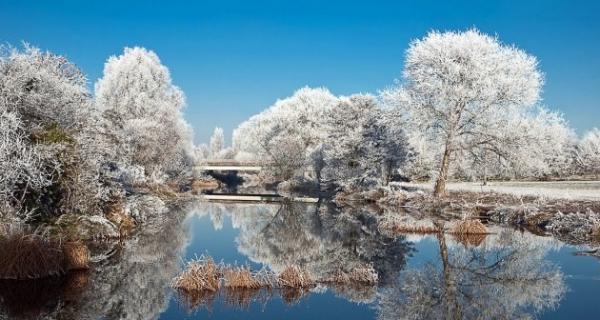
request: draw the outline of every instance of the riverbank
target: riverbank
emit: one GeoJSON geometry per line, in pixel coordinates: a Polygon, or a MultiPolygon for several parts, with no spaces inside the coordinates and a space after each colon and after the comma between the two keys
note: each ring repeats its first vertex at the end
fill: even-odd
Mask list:
{"type": "Polygon", "coordinates": [[[573,244],[600,243],[600,201],[585,199],[571,199],[510,194],[498,192],[449,191],[445,197],[434,197],[428,189],[419,185],[403,184],[399,184],[384,188],[380,188],[366,192],[338,194],[335,199],[337,204],[343,206],[354,205],[358,203],[369,203],[378,207],[380,212],[384,212],[387,217],[386,222],[388,229],[404,229],[403,225],[393,227],[394,219],[406,215],[435,221],[452,222],[477,219],[487,224],[509,225],[513,227],[522,228],[539,235],[551,235],[565,242],[573,244]]]}

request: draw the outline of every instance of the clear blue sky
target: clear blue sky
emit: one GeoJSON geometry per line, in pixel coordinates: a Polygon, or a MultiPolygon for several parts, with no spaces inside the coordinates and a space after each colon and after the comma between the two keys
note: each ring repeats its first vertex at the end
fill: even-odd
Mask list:
{"type": "Polygon", "coordinates": [[[186,118],[194,126],[197,142],[207,141],[214,126],[222,126],[228,134],[243,120],[269,106],[278,98],[287,96],[301,86],[326,86],[336,94],[376,91],[390,85],[400,76],[406,48],[410,40],[424,36],[428,30],[452,30],[476,27],[487,33],[498,34],[502,42],[515,44],[539,58],[547,80],[543,95],[545,104],[551,108],[561,110],[578,133],[600,124],[600,1],[431,1],[427,0],[399,1],[227,1],[46,1],[0,0],[0,42],[16,45],[23,41],[65,56],[82,68],[93,84],[101,75],[103,64],[108,56],[121,53],[124,46],[142,46],[154,50],[170,69],[175,83],[184,90],[188,99],[186,118]]]}

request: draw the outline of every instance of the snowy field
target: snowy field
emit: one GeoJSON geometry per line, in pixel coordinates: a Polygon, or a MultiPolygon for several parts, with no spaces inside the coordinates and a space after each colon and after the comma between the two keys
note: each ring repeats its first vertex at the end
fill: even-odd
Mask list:
{"type": "MultiPolygon", "coordinates": [[[[480,182],[470,183],[472,182],[449,182],[447,185],[447,190],[452,191],[487,192],[496,192],[517,195],[537,196],[541,197],[557,199],[588,200],[600,201],[600,181],[562,181],[540,182],[528,182],[489,182],[487,186],[482,186],[480,182]]],[[[433,183],[407,183],[408,186],[418,186],[427,189],[433,189],[433,183]]]]}

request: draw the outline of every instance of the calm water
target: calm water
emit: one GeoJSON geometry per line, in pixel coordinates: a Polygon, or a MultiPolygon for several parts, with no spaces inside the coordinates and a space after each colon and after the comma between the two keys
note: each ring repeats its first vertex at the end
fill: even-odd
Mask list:
{"type": "Polygon", "coordinates": [[[96,263],[93,270],[48,283],[15,283],[0,282],[0,310],[9,318],[36,318],[44,315],[49,319],[313,319],[333,316],[346,319],[451,318],[538,318],[542,319],[597,318],[600,292],[600,259],[573,254],[587,248],[569,246],[550,238],[498,228],[488,237],[460,239],[449,237],[394,236],[378,231],[376,219],[364,210],[340,211],[331,207],[301,204],[290,205],[268,204],[208,204],[197,203],[174,213],[169,221],[152,224],[136,237],[121,244],[110,243],[99,245],[94,249],[96,263]],[[318,287],[302,294],[283,296],[277,292],[266,292],[240,297],[220,295],[208,303],[194,306],[184,302],[169,287],[172,278],[180,272],[183,262],[203,254],[208,254],[218,261],[249,265],[255,268],[265,267],[277,272],[291,264],[304,266],[316,277],[325,277],[341,267],[348,270],[370,264],[376,269],[380,280],[377,286],[318,287]]]}

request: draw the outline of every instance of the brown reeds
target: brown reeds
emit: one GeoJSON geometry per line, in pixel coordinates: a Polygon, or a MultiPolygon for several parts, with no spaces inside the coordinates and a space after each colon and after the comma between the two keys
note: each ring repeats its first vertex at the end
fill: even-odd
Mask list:
{"type": "Polygon", "coordinates": [[[5,279],[30,279],[63,274],[66,273],[63,266],[62,251],[60,242],[43,238],[37,235],[18,233],[11,233],[0,239],[0,256],[3,260],[0,266],[0,278],[5,279]]]}
{"type": "Polygon", "coordinates": [[[248,267],[244,266],[238,267],[235,266],[231,267],[227,267],[223,268],[223,279],[225,288],[244,289],[258,289],[264,285],[254,277],[252,273],[248,267]]]}
{"type": "Polygon", "coordinates": [[[89,268],[90,253],[86,245],[80,242],[67,242],[62,245],[64,260],[64,265],[67,270],[85,270],[89,268]]]}
{"type": "Polygon", "coordinates": [[[261,300],[266,302],[274,292],[279,292],[284,302],[288,304],[295,303],[304,297],[315,286],[319,283],[337,286],[348,286],[345,290],[349,292],[372,292],[365,288],[376,286],[378,279],[377,272],[369,265],[355,267],[348,271],[340,269],[330,277],[325,279],[314,279],[306,269],[295,265],[286,266],[278,275],[264,268],[254,273],[248,266],[234,266],[217,264],[209,257],[203,256],[188,263],[186,269],[172,281],[172,287],[178,291],[181,301],[191,309],[201,306],[206,306],[209,310],[216,299],[220,294],[226,304],[245,309],[254,301],[261,300]]]}
{"type": "Polygon", "coordinates": [[[217,291],[221,285],[221,267],[215,263],[212,258],[203,256],[188,263],[186,268],[183,273],[175,278],[172,285],[174,288],[188,292],[202,292],[206,291],[213,292],[217,291]]]}
{"type": "Polygon", "coordinates": [[[480,235],[489,233],[487,229],[483,223],[478,219],[471,219],[469,220],[463,220],[457,223],[454,227],[450,233],[456,235],[460,234],[467,235],[480,235]]]}
{"type": "Polygon", "coordinates": [[[311,277],[308,271],[298,266],[291,265],[293,266],[288,266],[279,274],[278,281],[279,285],[283,287],[292,288],[306,288],[311,287],[315,285],[315,281],[311,277]]]}
{"type": "Polygon", "coordinates": [[[438,234],[443,232],[443,230],[436,226],[417,225],[413,225],[401,223],[382,223],[381,228],[385,229],[397,234],[438,234]]]}
{"type": "Polygon", "coordinates": [[[457,223],[454,227],[450,232],[457,241],[458,242],[466,246],[477,246],[481,245],[486,238],[489,233],[485,226],[480,220],[476,219],[471,219],[469,220],[463,220],[457,223]]]}
{"type": "Polygon", "coordinates": [[[70,270],[80,270],[88,268],[89,258],[89,252],[87,248],[84,244],[77,242],[63,242],[57,239],[49,238],[19,230],[10,232],[0,238],[0,256],[3,260],[0,264],[0,279],[33,279],[51,276],[63,275],[70,270]]]}
{"type": "Polygon", "coordinates": [[[476,247],[480,246],[485,240],[487,236],[487,234],[453,234],[453,238],[458,242],[467,247],[471,246],[476,247]]]}
{"type": "Polygon", "coordinates": [[[222,271],[224,286],[228,288],[249,289],[254,289],[265,288],[269,289],[275,287],[277,284],[277,278],[274,273],[264,268],[256,272],[252,272],[248,266],[223,266],[222,271]]]}

